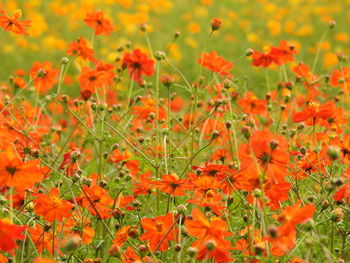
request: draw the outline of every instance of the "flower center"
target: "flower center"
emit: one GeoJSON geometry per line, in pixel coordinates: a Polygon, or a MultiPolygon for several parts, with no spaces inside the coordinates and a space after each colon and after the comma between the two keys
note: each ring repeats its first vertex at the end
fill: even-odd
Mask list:
{"type": "Polygon", "coordinates": [[[6,167],[6,171],[10,173],[12,177],[15,173],[16,173],[17,169],[18,168],[14,167],[8,166],[10,167],[6,167]]]}
{"type": "Polygon", "coordinates": [[[320,104],[317,100],[311,100],[308,104],[308,108],[314,112],[317,112],[319,110],[320,104]]]}
{"type": "Polygon", "coordinates": [[[163,228],[163,223],[159,222],[156,222],[156,228],[158,232],[162,232],[163,228]]]}
{"type": "Polygon", "coordinates": [[[53,197],[52,200],[53,205],[55,208],[60,206],[62,203],[61,199],[57,197],[53,197]]]}

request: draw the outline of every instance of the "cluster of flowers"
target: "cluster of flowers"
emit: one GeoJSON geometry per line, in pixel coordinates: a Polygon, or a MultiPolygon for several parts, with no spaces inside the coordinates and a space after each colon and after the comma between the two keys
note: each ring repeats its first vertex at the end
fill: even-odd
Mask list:
{"type": "MultiPolygon", "coordinates": [[[[77,260],[84,263],[107,261],[114,257],[123,262],[189,262],[208,260],[212,262],[306,262],[315,260],[342,261],[349,256],[345,249],[350,226],[341,223],[350,201],[350,183],[345,183],[344,179],[350,179],[350,135],[345,134],[348,117],[342,103],[347,101],[350,69],[342,66],[347,59],[345,55],[339,53],[340,67],[327,76],[317,76],[305,63],[295,63],[296,49],[283,40],[263,53],[250,49],[242,57],[250,57],[252,66],[264,68],[266,75],[269,67],[280,67],[281,77],[275,89],[270,88],[271,82],[267,79],[265,99],[259,99],[252,91],[240,90],[245,84],[235,80],[230,72],[234,65],[213,51],[201,53],[197,64],[213,73],[212,79],[201,76],[191,84],[184,75],[166,56],[164,52],[154,52],[154,59],[140,49],[123,52],[123,58],[111,65],[96,59],[92,43],[81,37],[67,46],[67,54],[70,58],[62,59],[61,69],[57,69],[49,62],[35,62],[29,72],[19,70],[1,92],[0,117],[0,188],[2,209],[0,223],[0,262],[35,259],[35,263],[77,260]],[[80,98],[72,99],[60,93],[64,84],[70,81],[67,72],[76,59],[82,66],[77,77],[80,87],[80,98]],[[115,82],[130,81],[128,94],[116,94],[115,82]],[[170,90],[176,87],[188,91],[192,97],[188,102],[170,90]],[[35,93],[34,104],[28,100],[16,100],[21,92],[27,92],[29,98],[32,86],[35,93]],[[160,66],[166,64],[176,75],[164,74],[160,77],[160,66]],[[160,84],[165,87],[167,99],[160,96],[160,84]],[[332,233],[326,243],[321,235],[329,233],[329,227],[332,233]],[[153,87],[144,77],[155,77],[153,87]],[[134,96],[136,83],[142,95],[134,96]],[[290,74],[285,66],[293,62],[290,74]],[[336,252],[335,247],[343,243],[341,251],[336,252]],[[317,244],[318,248],[311,249],[310,244],[317,244]],[[47,95],[56,87],[54,95],[47,95]],[[126,70],[130,77],[122,76],[126,70]],[[28,73],[31,80],[24,81],[28,73]]],[[[10,16],[0,9],[0,25],[6,33],[26,34],[29,21],[20,21],[20,11],[10,16]]],[[[94,30],[94,35],[110,34],[113,30],[112,22],[99,11],[86,14],[85,23],[94,30]]],[[[212,19],[210,36],[222,26],[220,19],[212,19]]],[[[142,30],[146,33],[147,27],[142,25],[142,30]]]]}

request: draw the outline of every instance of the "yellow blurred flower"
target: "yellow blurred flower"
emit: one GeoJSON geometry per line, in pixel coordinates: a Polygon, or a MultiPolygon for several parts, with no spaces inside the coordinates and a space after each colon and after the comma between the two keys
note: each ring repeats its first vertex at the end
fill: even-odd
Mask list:
{"type": "Polygon", "coordinates": [[[32,15],[28,18],[31,20],[32,24],[28,31],[31,37],[38,37],[42,35],[44,32],[48,30],[48,25],[43,15],[38,13],[36,13],[32,15]]]}
{"type": "Polygon", "coordinates": [[[189,32],[192,33],[199,33],[201,30],[201,28],[199,24],[195,22],[190,22],[187,27],[189,32]]]}
{"type": "Polygon", "coordinates": [[[65,50],[66,48],[66,42],[61,39],[59,39],[53,36],[46,36],[42,41],[42,45],[46,48],[52,49],[65,50]]]}
{"type": "Polygon", "coordinates": [[[295,22],[291,20],[287,20],[284,24],[284,29],[285,33],[290,34],[294,32],[292,31],[294,31],[296,27],[296,23],[295,22]]]}
{"type": "Polygon", "coordinates": [[[169,56],[173,58],[174,60],[178,62],[180,61],[182,57],[180,49],[176,43],[173,43],[171,46],[170,50],[168,51],[170,52],[169,56]]]}
{"type": "Polygon", "coordinates": [[[188,47],[189,46],[194,49],[198,48],[198,45],[199,47],[197,40],[196,42],[193,38],[187,37],[185,39],[185,43],[188,47]]]}
{"type": "Polygon", "coordinates": [[[279,35],[281,31],[281,27],[280,22],[273,20],[269,20],[267,26],[270,33],[270,35],[274,36],[279,35]]]}
{"type": "Polygon", "coordinates": [[[324,54],[323,59],[323,65],[325,69],[328,69],[337,65],[338,63],[338,58],[336,54],[332,52],[328,52],[324,54]]]}
{"type": "Polygon", "coordinates": [[[335,34],[335,37],[336,41],[341,42],[348,42],[349,40],[349,34],[346,33],[346,32],[343,32],[335,34]]]}

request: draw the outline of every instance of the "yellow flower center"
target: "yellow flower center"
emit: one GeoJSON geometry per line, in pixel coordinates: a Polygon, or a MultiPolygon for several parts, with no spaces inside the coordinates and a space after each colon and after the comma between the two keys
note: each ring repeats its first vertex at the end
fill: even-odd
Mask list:
{"type": "Polygon", "coordinates": [[[308,104],[308,108],[313,111],[316,112],[319,110],[320,104],[317,100],[311,100],[308,104]]]}

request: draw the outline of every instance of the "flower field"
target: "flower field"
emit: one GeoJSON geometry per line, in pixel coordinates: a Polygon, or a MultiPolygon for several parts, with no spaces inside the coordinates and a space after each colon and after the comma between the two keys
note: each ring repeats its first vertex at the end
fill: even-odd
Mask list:
{"type": "Polygon", "coordinates": [[[267,263],[281,263],[350,262],[350,68],[348,55],[350,51],[350,0],[310,0],[192,0],[7,0],[0,3],[0,263],[111,263],[115,262],[140,263],[224,263],[228,262],[267,263]]]}

